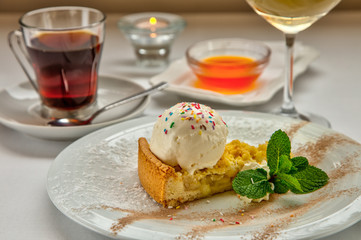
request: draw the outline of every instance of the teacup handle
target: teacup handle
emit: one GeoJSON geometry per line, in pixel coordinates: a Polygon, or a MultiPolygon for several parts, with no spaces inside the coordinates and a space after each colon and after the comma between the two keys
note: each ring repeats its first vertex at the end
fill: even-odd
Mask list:
{"type": "Polygon", "coordinates": [[[29,65],[31,65],[31,62],[29,56],[27,52],[24,48],[24,42],[22,36],[22,32],[18,30],[13,30],[15,31],[11,31],[8,35],[8,43],[10,48],[21,67],[26,75],[31,84],[38,93],[38,88],[36,83],[27,70],[26,66],[25,65],[18,54],[16,50],[15,45],[17,46],[19,50],[24,56],[27,60],[29,65]],[[14,43],[16,40],[16,44],[14,43]]]}

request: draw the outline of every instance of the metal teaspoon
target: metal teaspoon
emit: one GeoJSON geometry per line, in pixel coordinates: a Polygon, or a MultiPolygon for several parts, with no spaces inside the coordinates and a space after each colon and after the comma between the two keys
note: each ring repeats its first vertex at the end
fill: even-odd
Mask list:
{"type": "Polygon", "coordinates": [[[98,115],[108,110],[112,109],[121,105],[132,101],[151,94],[155,92],[163,89],[167,86],[168,82],[162,82],[144,91],[135,94],[124,98],[117,101],[109,104],[101,108],[92,114],[88,119],[82,120],[77,119],[73,118],[63,118],[55,119],[51,121],[48,122],[48,125],[53,126],[77,126],[90,124],[98,115]]]}

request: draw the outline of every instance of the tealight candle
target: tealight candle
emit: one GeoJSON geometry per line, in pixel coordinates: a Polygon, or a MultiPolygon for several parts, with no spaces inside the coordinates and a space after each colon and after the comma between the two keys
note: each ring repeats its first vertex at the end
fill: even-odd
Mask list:
{"type": "Polygon", "coordinates": [[[186,23],[181,17],[173,14],[153,12],[151,13],[143,13],[133,14],[125,16],[118,22],[118,26],[120,29],[130,41],[134,48],[138,65],[147,67],[152,66],[164,66],[167,64],[170,51],[170,47],[177,34],[185,27],[186,23]]]}
{"type": "Polygon", "coordinates": [[[147,18],[148,19],[138,20],[140,21],[136,23],[135,26],[141,29],[148,29],[152,31],[156,31],[158,29],[167,27],[169,24],[166,20],[160,19],[155,18],[157,17],[150,17],[149,19],[147,18]]]}

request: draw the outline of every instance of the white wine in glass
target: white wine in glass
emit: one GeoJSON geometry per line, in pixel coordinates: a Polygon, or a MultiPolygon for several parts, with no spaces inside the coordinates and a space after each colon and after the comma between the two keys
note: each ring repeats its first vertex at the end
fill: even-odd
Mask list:
{"type": "Polygon", "coordinates": [[[327,14],[330,10],[336,6],[341,0],[246,0],[250,6],[254,9],[256,13],[260,15],[276,28],[282,31],[285,35],[287,51],[286,52],[286,71],[283,101],[281,108],[277,113],[287,116],[301,119],[317,123],[326,126],[330,126],[329,122],[324,118],[310,113],[298,113],[294,105],[293,100],[293,50],[295,39],[297,33],[304,30],[310,26],[316,21],[327,14]]]}

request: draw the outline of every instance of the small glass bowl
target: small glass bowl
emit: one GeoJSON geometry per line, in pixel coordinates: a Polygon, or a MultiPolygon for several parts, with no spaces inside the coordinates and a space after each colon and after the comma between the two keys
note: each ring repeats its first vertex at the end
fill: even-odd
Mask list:
{"type": "Polygon", "coordinates": [[[133,45],[138,65],[148,67],[167,65],[171,46],[176,36],[186,27],[186,21],[181,17],[175,14],[156,12],[146,12],[142,13],[137,13],[124,16],[117,23],[119,29],[133,45]],[[151,27],[146,27],[146,22],[152,18],[157,19],[162,25],[155,28],[151,27]]]}
{"type": "Polygon", "coordinates": [[[271,50],[268,46],[260,42],[251,40],[232,38],[227,39],[215,39],[198,42],[188,48],[186,52],[186,56],[188,64],[198,79],[195,85],[197,87],[226,94],[240,94],[251,90],[256,87],[255,81],[262,73],[269,62],[271,50]]]}

